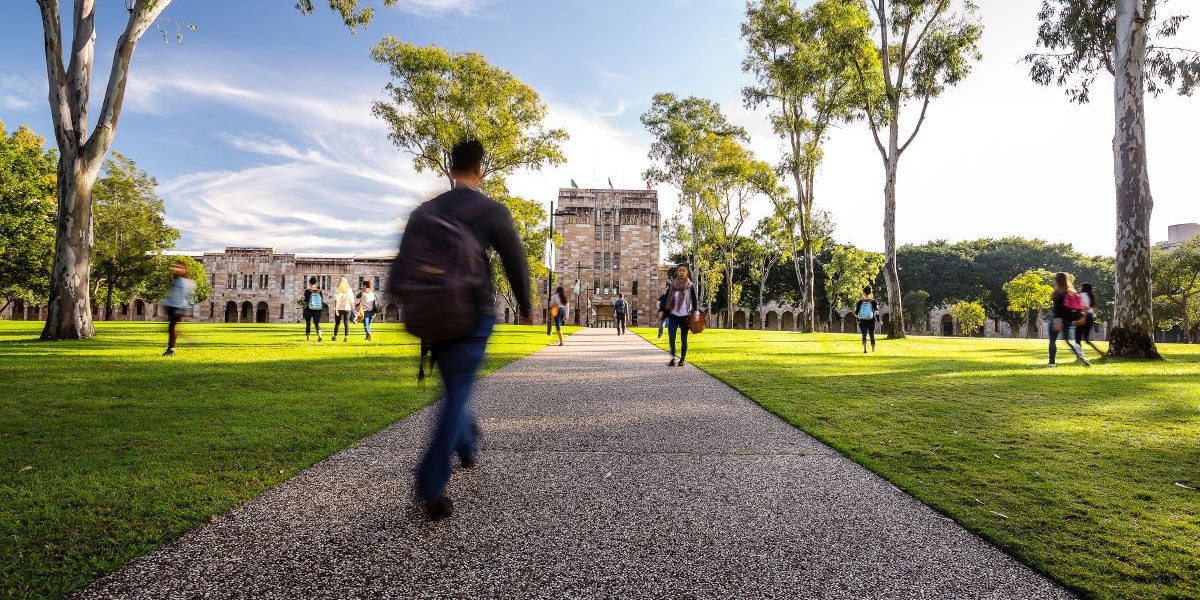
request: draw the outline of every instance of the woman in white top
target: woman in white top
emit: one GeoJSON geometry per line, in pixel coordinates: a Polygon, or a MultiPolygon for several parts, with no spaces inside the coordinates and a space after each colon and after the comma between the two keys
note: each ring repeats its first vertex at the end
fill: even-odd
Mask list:
{"type": "Polygon", "coordinates": [[[373,290],[373,286],[371,280],[364,280],[362,283],[362,290],[358,295],[359,307],[362,312],[362,317],[366,341],[372,341],[372,336],[371,328],[374,315],[378,312],[379,302],[379,297],[373,290]]]}
{"type": "Polygon", "coordinates": [[[667,366],[684,366],[688,347],[688,337],[689,331],[688,316],[699,311],[699,306],[695,287],[688,277],[689,273],[687,264],[679,264],[676,268],[676,278],[669,284],[660,309],[667,316],[668,336],[671,359],[667,366]],[[675,358],[676,344],[676,330],[682,330],[681,344],[678,363],[675,358]]]}
{"type": "Polygon", "coordinates": [[[341,278],[336,288],[335,301],[335,327],[333,337],[335,341],[338,334],[339,325],[344,325],[343,341],[348,341],[349,323],[349,317],[350,313],[354,308],[354,295],[346,277],[341,278]]]}
{"type": "Polygon", "coordinates": [[[1080,285],[1079,297],[1084,306],[1085,325],[1076,325],[1075,339],[1076,345],[1082,352],[1082,342],[1086,341],[1091,347],[1103,357],[1106,353],[1096,346],[1091,339],[1092,331],[1094,327],[1095,319],[1095,307],[1097,303],[1092,284],[1086,282],[1080,285]]]}

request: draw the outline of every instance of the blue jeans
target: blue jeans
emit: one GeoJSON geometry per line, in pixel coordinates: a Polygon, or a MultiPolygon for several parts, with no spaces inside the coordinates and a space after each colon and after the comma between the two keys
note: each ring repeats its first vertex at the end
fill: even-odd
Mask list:
{"type": "Polygon", "coordinates": [[[1048,325],[1049,337],[1049,364],[1056,364],[1057,341],[1060,336],[1063,340],[1078,358],[1083,358],[1082,350],[1071,342],[1071,329],[1076,325],[1068,319],[1062,319],[1063,326],[1062,331],[1058,332],[1054,331],[1053,323],[1055,319],[1051,318],[1048,325]]]}
{"type": "Polygon", "coordinates": [[[370,336],[371,332],[371,326],[373,321],[373,317],[376,311],[373,310],[365,310],[363,318],[363,324],[366,335],[370,336]]]}
{"type": "Polygon", "coordinates": [[[679,360],[685,360],[688,347],[688,335],[690,331],[687,322],[687,316],[682,317],[671,314],[667,320],[668,334],[670,354],[674,359],[676,352],[676,334],[677,330],[681,330],[681,344],[679,356],[679,360]]]}
{"type": "Polygon", "coordinates": [[[434,344],[433,353],[445,387],[445,394],[430,445],[417,469],[416,486],[419,496],[426,501],[436,500],[442,496],[449,481],[451,470],[450,458],[456,452],[463,461],[473,460],[477,451],[474,433],[475,421],[468,404],[476,375],[482,363],[487,343],[496,321],[494,315],[481,315],[474,330],[467,337],[450,342],[434,344]]]}

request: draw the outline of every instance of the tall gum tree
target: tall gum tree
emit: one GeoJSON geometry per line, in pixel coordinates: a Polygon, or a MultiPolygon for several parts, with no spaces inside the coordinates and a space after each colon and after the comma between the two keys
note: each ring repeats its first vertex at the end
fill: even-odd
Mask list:
{"type": "Polygon", "coordinates": [[[1168,0],[1043,0],[1036,46],[1045,50],[1024,57],[1031,66],[1030,76],[1037,84],[1065,86],[1072,102],[1087,103],[1097,75],[1106,70],[1114,79],[1114,132],[1113,145],[1116,209],[1116,261],[1114,326],[1110,333],[1110,356],[1161,359],[1154,340],[1151,244],[1149,228],[1153,206],[1146,151],[1145,112],[1145,92],[1155,95],[1172,88],[1181,96],[1191,96],[1200,77],[1200,52],[1152,43],[1174,37],[1187,17],[1159,15],[1168,0]]]}
{"type": "Polygon", "coordinates": [[[534,89],[507,71],[491,64],[477,52],[452,53],[437,46],[416,46],[389,36],[371,48],[372,60],[388,67],[392,80],[385,89],[390,100],[374,102],[373,114],[385,122],[391,130],[389,137],[399,149],[413,155],[413,164],[418,172],[433,170],[453,185],[450,173],[450,153],[454,145],[469,138],[477,139],[484,145],[483,176],[503,176],[522,168],[539,169],[544,165],[557,165],[566,162],[559,145],[569,138],[563,129],[545,129],[543,123],[548,110],[534,89]]]}
{"type": "MultiPolygon", "coordinates": [[[[59,153],[57,169],[57,223],[55,237],[55,254],[50,284],[47,318],[41,337],[45,340],[83,339],[95,336],[92,320],[89,276],[93,249],[93,219],[92,192],[105,157],[112,145],[120,118],[133,55],[143,34],[158,23],[172,0],[124,0],[129,16],[124,29],[117,40],[107,85],[94,126],[89,112],[96,39],[95,7],[98,0],[75,0],[69,15],[73,39],[63,39],[63,17],[58,0],[37,0],[43,32],[50,114],[59,153]]],[[[339,14],[351,32],[370,21],[373,13],[371,0],[330,0],[330,8],[339,14]]],[[[294,5],[302,14],[312,13],[312,0],[301,0],[294,5]]],[[[393,6],[398,0],[379,0],[385,6],[393,6]]]]}
{"type": "MultiPolygon", "coordinates": [[[[785,204],[800,236],[799,250],[792,259],[801,293],[801,330],[811,333],[815,328],[815,254],[819,252],[814,211],[816,174],[824,158],[823,146],[830,128],[840,122],[849,122],[859,118],[865,92],[879,89],[878,81],[871,78],[869,86],[860,85],[851,56],[870,56],[870,43],[867,34],[871,26],[870,18],[858,0],[822,0],[801,11],[794,0],[760,0],[749,4],[741,32],[749,50],[742,69],[755,75],[757,85],[743,88],[743,101],[749,109],[766,105],[772,109],[770,119],[775,133],[787,143],[787,150],[778,171],[791,177],[796,199],[785,204]]],[[[871,64],[865,71],[877,74],[878,68],[871,64]]]]}
{"type": "Polygon", "coordinates": [[[921,130],[931,103],[949,87],[956,85],[969,75],[973,64],[982,58],[977,45],[984,29],[976,16],[976,5],[969,0],[861,0],[875,22],[876,44],[869,54],[859,53],[857,44],[843,49],[855,62],[855,68],[861,82],[867,86],[874,78],[882,79],[883,93],[882,106],[872,102],[870,95],[864,96],[863,109],[884,166],[884,233],[885,259],[884,272],[891,318],[889,338],[905,337],[904,317],[895,237],[897,173],[900,159],[921,130]],[[921,104],[919,116],[911,132],[901,141],[901,112],[911,101],[921,104]],[[887,138],[885,142],[880,133],[885,127],[887,138]]]}

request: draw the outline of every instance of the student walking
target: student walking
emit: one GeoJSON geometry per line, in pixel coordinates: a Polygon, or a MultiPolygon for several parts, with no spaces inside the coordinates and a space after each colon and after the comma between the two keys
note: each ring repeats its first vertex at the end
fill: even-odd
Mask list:
{"type": "Polygon", "coordinates": [[[421,205],[409,217],[398,258],[387,281],[401,300],[410,330],[431,345],[446,391],[429,445],[417,468],[415,489],[428,517],[434,521],[453,515],[453,502],[444,494],[451,474],[451,456],[457,454],[464,469],[477,464],[479,429],[468,403],[496,318],[487,251],[492,248],[498,253],[518,306],[520,322],[528,324],[531,304],[530,280],[525,250],[508,209],[479,191],[483,170],[484,148],[478,140],[472,140],[455,145],[450,154],[453,189],[421,205]],[[432,280],[427,274],[438,270],[445,275],[432,280]]]}
{"type": "Polygon", "coordinates": [[[366,341],[372,341],[372,327],[374,315],[379,311],[379,296],[374,292],[372,282],[365,279],[362,283],[362,288],[357,297],[362,314],[362,319],[366,341]]]}
{"type": "Polygon", "coordinates": [[[1053,308],[1052,316],[1049,326],[1049,360],[1047,367],[1056,367],[1057,340],[1059,335],[1076,356],[1075,363],[1091,367],[1091,363],[1084,356],[1081,348],[1073,344],[1071,340],[1071,329],[1083,318],[1082,301],[1070,281],[1068,273],[1059,272],[1054,275],[1054,285],[1055,289],[1052,296],[1053,308]]]}
{"type": "Polygon", "coordinates": [[[614,304],[613,311],[615,321],[618,335],[623,335],[626,330],[626,316],[629,308],[627,301],[625,301],[622,294],[618,294],[618,298],[614,304]]]}
{"type": "Polygon", "coordinates": [[[191,305],[195,290],[195,284],[188,275],[186,264],[179,260],[172,264],[171,269],[173,277],[166,297],[163,302],[168,318],[168,346],[162,356],[175,356],[175,350],[177,339],[177,326],[186,311],[191,305]]]}
{"type": "Polygon", "coordinates": [[[664,294],[659,296],[658,300],[659,308],[656,315],[658,322],[657,340],[663,338],[664,329],[667,320],[666,313],[662,308],[666,301],[667,296],[664,294]]]}
{"type": "Polygon", "coordinates": [[[873,297],[873,286],[867,285],[862,289],[863,295],[856,305],[855,312],[862,337],[863,352],[867,354],[868,335],[870,343],[871,352],[875,352],[876,346],[875,333],[878,316],[878,303],[873,297]]]}
{"type": "Polygon", "coordinates": [[[342,276],[339,281],[336,288],[334,308],[335,312],[334,315],[335,325],[333,339],[336,341],[339,329],[339,325],[344,325],[343,336],[343,342],[347,341],[348,337],[350,320],[350,314],[354,309],[355,300],[354,295],[346,277],[342,276]]]}
{"type": "Polygon", "coordinates": [[[549,312],[550,317],[556,331],[558,340],[558,345],[563,346],[563,339],[561,329],[566,316],[569,312],[569,296],[562,286],[558,286],[551,300],[549,312]]]}
{"type": "Polygon", "coordinates": [[[676,277],[668,286],[660,309],[666,316],[671,359],[667,366],[684,366],[688,347],[688,339],[689,330],[688,317],[700,311],[694,284],[688,278],[689,271],[687,265],[681,264],[676,267],[676,277]],[[681,342],[678,363],[676,359],[676,335],[681,329],[681,342]]]}
{"type": "Polygon", "coordinates": [[[1086,282],[1080,285],[1079,297],[1083,305],[1084,317],[1085,321],[1083,325],[1076,325],[1075,344],[1082,353],[1082,342],[1085,342],[1103,357],[1107,354],[1096,346],[1092,340],[1092,332],[1094,328],[1095,320],[1095,307],[1098,302],[1091,283],[1086,282]]]}
{"type": "Polygon", "coordinates": [[[311,329],[315,322],[318,343],[322,341],[321,319],[324,306],[324,301],[322,292],[317,285],[318,281],[317,277],[313,276],[309,278],[309,285],[304,293],[303,302],[304,308],[303,313],[305,321],[306,342],[310,339],[311,329]]]}

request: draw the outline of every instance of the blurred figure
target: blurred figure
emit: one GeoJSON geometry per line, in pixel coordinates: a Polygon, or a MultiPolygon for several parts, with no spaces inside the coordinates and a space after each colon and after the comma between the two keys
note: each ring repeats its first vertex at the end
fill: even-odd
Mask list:
{"type": "Polygon", "coordinates": [[[562,286],[556,288],[555,293],[552,298],[550,309],[550,316],[556,332],[559,346],[563,346],[563,339],[561,329],[566,316],[569,312],[569,298],[568,294],[562,286]]]}
{"type": "Polygon", "coordinates": [[[195,284],[188,275],[186,262],[178,260],[170,266],[173,278],[166,297],[163,302],[166,309],[169,324],[168,329],[168,347],[162,356],[174,356],[177,339],[177,325],[191,306],[191,300],[195,292],[195,284]]]}

